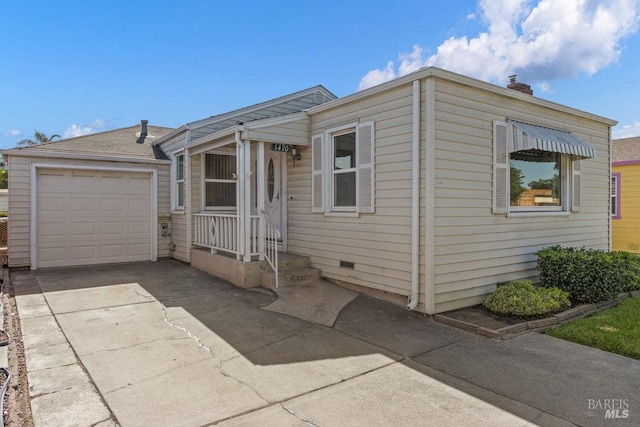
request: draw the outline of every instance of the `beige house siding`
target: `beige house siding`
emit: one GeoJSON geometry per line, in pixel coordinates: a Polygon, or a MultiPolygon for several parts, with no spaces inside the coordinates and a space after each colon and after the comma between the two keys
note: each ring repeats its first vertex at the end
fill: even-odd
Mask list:
{"type": "Polygon", "coordinates": [[[607,125],[573,115],[532,105],[526,102],[442,81],[436,79],[436,90],[435,253],[435,299],[438,312],[478,303],[502,281],[524,278],[537,279],[535,251],[549,245],[558,244],[608,249],[608,235],[609,131],[607,125]],[[544,216],[510,217],[492,214],[492,122],[508,118],[572,132],[596,148],[597,158],[582,161],[582,211],[564,216],[544,216]]]}
{"type": "MultiPolygon", "coordinates": [[[[81,160],[68,160],[59,158],[33,157],[23,157],[13,155],[9,156],[9,180],[11,187],[11,191],[9,195],[8,256],[9,267],[24,267],[30,265],[30,171],[31,163],[45,163],[75,166],[89,166],[135,168],[149,168],[157,170],[158,186],[158,220],[159,224],[167,217],[169,206],[165,197],[168,186],[169,166],[167,165],[120,162],[81,160]]],[[[161,236],[160,225],[158,225],[158,257],[169,255],[169,238],[161,236]]]]}
{"type": "Polygon", "coordinates": [[[311,213],[311,152],[309,148],[301,150],[302,160],[293,165],[289,159],[288,170],[288,252],[310,256],[313,266],[321,269],[323,276],[402,295],[409,295],[411,287],[411,195],[412,89],[410,84],[357,102],[312,115],[311,134],[323,132],[327,128],[357,120],[375,122],[375,214],[362,214],[357,218],[325,216],[321,213],[311,213]],[[339,267],[341,260],[356,263],[353,270],[339,267]]]}
{"type": "MultiPolygon", "coordinates": [[[[427,311],[428,283],[433,286],[436,313],[479,303],[499,282],[522,278],[537,278],[535,251],[549,245],[558,244],[608,249],[609,125],[578,112],[573,113],[565,107],[532,103],[518,93],[513,96],[451,82],[435,77],[421,80],[420,158],[420,311],[427,311]],[[597,149],[597,158],[582,161],[582,196],[581,211],[562,216],[509,216],[492,214],[493,162],[493,121],[508,118],[572,132],[597,149]],[[434,141],[435,146],[427,146],[427,141],[434,141]],[[434,237],[427,241],[431,229],[434,237]],[[433,252],[433,265],[428,256],[433,252]]],[[[411,284],[412,85],[406,84],[311,113],[311,135],[322,133],[325,129],[355,121],[375,123],[375,213],[352,218],[311,213],[311,149],[301,148],[302,159],[294,168],[290,159],[288,165],[288,251],[308,256],[325,277],[402,295],[410,295],[411,284]],[[341,260],[355,262],[355,270],[338,267],[341,260]]]]}
{"type": "Polygon", "coordinates": [[[278,125],[274,125],[258,129],[251,129],[248,133],[249,138],[253,141],[265,141],[271,143],[276,143],[296,145],[300,144],[307,145],[309,141],[309,120],[301,120],[278,125]]]}

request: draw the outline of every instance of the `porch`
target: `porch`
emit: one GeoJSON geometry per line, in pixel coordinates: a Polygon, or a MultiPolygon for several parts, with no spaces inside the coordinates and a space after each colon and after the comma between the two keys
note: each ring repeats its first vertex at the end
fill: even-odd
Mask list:
{"type": "MultiPolygon", "coordinates": [[[[271,121],[260,126],[237,125],[223,133],[205,135],[191,142],[188,134],[185,148],[173,154],[175,160],[172,170],[173,191],[183,215],[180,220],[184,225],[186,237],[186,260],[195,267],[222,278],[242,287],[258,286],[270,280],[260,278],[262,272],[273,271],[274,283],[265,287],[277,288],[279,283],[279,259],[286,253],[287,193],[287,162],[294,160],[292,153],[297,145],[308,145],[306,134],[298,132],[295,138],[274,132],[265,134],[266,125],[278,127],[283,123],[271,121]]],[[[305,125],[307,117],[293,117],[288,125],[305,125]]]]}

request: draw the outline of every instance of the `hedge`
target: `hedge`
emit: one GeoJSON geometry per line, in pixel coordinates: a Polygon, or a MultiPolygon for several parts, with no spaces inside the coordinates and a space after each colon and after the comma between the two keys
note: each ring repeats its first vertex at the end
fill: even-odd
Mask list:
{"type": "Polygon", "coordinates": [[[578,303],[593,303],[615,299],[619,293],[633,290],[640,289],[640,256],[621,251],[609,252],[594,249],[563,247],[557,245],[542,249],[536,253],[538,260],[538,268],[540,275],[540,284],[546,288],[555,287],[569,292],[572,301],[578,303]]]}

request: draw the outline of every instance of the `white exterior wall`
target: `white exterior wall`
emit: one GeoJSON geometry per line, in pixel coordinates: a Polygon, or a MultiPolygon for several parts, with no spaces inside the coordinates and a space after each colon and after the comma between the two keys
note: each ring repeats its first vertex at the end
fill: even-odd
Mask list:
{"type": "Polygon", "coordinates": [[[495,283],[522,278],[537,279],[536,251],[550,245],[557,244],[605,249],[609,248],[609,130],[607,125],[574,115],[552,110],[484,91],[436,80],[435,215],[435,289],[436,311],[440,312],[479,303],[489,293],[495,290],[495,283]],[[493,120],[506,120],[506,117],[548,127],[570,131],[596,148],[598,158],[582,160],[582,207],[580,212],[564,216],[547,215],[520,217],[491,214],[492,198],[493,120]]]}
{"type": "Polygon", "coordinates": [[[313,266],[321,269],[323,276],[402,295],[409,295],[411,288],[411,252],[412,116],[412,85],[408,85],[356,102],[312,115],[311,134],[323,132],[327,128],[357,120],[375,122],[375,214],[362,214],[357,218],[326,216],[321,213],[311,213],[311,152],[309,148],[301,149],[302,160],[293,167],[292,161],[288,159],[288,252],[310,256],[313,266]],[[339,267],[340,260],[355,262],[354,270],[339,267]]]}
{"type": "Polygon", "coordinates": [[[39,157],[21,157],[11,154],[9,162],[9,177],[11,189],[9,195],[8,254],[9,267],[22,267],[30,265],[30,169],[32,163],[44,163],[107,167],[138,168],[147,168],[157,170],[158,188],[158,257],[169,257],[169,249],[170,237],[161,237],[160,223],[167,218],[170,207],[168,201],[164,194],[168,194],[169,184],[169,165],[121,162],[81,160],[69,160],[57,158],[39,157]]]}

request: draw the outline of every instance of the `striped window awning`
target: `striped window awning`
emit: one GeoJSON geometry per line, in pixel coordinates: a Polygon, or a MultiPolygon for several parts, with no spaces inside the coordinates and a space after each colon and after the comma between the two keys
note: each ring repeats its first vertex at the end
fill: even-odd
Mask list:
{"type": "Polygon", "coordinates": [[[512,143],[509,148],[510,153],[521,151],[535,150],[559,153],[572,155],[577,158],[596,158],[596,149],[570,132],[525,123],[509,119],[508,122],[513,125],[514,135],[512,143]]]}

